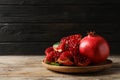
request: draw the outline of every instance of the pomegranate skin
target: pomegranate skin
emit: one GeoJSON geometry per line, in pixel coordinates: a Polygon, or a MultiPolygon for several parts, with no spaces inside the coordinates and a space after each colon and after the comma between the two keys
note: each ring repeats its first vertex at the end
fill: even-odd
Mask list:
{"type": "Polygon", "coordinates": [[[85,56],[89,58],[91,58],[89,59],[93,62],[91,63],[98,64],[105,61],[110,54],[110,49],[108,44],[106,40],[102,37],[98,35],[90,35],[89,33],[89,35],[83,38],[80,42],[79,48],[80,54],[85,56]]]}

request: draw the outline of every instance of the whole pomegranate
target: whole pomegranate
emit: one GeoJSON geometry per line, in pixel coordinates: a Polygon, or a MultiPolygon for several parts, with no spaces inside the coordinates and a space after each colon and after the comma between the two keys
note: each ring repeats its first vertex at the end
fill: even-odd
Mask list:
{"type": "Polygon", "coordinates": [[[110,53],[110,49],[108,44],[106,40],[102,37],[98,35],[96,35],[92,32],[91,31],[88,35],[83,38],[80,42],[79,48],[80,54],[85,56],[89,58],[92,62],[94,64],[98,64],[105,61],[106,60],[110,53]]]}

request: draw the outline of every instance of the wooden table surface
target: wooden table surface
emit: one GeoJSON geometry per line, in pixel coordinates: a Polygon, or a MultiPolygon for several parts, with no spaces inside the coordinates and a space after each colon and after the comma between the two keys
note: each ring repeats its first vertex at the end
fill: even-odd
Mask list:
{"type": "Polygon", "coordinates": [[[73,79],[78,80],[120,80],[120,56],[110,56],[109,59],[111,59],[113,61],[113,65],[112,68],[109,69],[104,71],[94,73],[84,74],[67,74],[59,73],[48,70],[44,67],[43,67],[41,63],[44,57],[45,56],[0,56],[0,80],[75,80],[73,79]]]}

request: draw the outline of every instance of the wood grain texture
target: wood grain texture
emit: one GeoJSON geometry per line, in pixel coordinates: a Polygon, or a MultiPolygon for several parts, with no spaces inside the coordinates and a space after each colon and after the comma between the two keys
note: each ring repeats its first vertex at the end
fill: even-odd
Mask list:
{"type": "Polygon", "coordinates": [[[120,45],[119,40],[120,42],[119,33],[119,28],[120,24],[106,23],[101,23],[103,24],[97,23],[98,24],[82,23],[1,23],[0,26],[0,54],[4,55],[5,54],[24,54],[39,54],[41,52],[43,55],[45,49],[50,46],[56,42],[60,41],[61,38],[65,36],[67,36],[73,34],[79,33],[83,35],[83,37],[87,35],[87,32],[91,31],[91,30],[96,32],[96,34],[98,34],[102,36],[109,42],[111,50],[111,54],[118,54],[116,53],[120,52],[118,48],[119,48],[120,45]]]}
{"type": "Polygon", "coordinates": [[[45,4],[43,5],[48,4],[48,5],[51,4],[111,4],[116,3],[114,4],[119,4],[120,2],[119,0],[114,1],[110,0],[109,1],[101,0],[98,1],[94,0],[62,0],[58,1],[54,0],[0,0],[0,4],[14,5],[29,5],[27,4],[32,5],[34,5],[39,4],[37,5],[45,4]]]}
{"type": "Polygon", "coordinates": [[[44,55],[45,53],[44,52],[47,47],[52,46],[52,44],[55,42],[19,42],[15,43],[11,42],[12,43],[8,42],[10,43],[0,43],[0,54],[3,55],[44,55]]]}
{"type": "Polygon", "coordinates": [[[111,22],[116,23],[120,17],[119,15],[120,13],[118,9],[119,7],[120,9],[120,6],[118,5],[107,5],[109,6],[103,5],[102,6],[96,5],[73,5],[75,6],[70,5],[66,6],[68,5],[59,5],[43,6],[22,6],[10,5],[4,6],[6,5],[0,5],[0,22],[87,22],[92,23],[111,22]]]}
{"type": "Polygon", "coordinates": [[[98,79],[105,80],[119,80],[119,77],[112,78],[110,77],[111,78],[107,77],[102,77],[104,78],[100,77],[96,77],[95,79],[91,77],[74,77],[76,78],[72,77],[67,78],[69,77],[0,77],[0,79],[7,80],[75,80],[73,79],[80,80],[93,80],[97,79],[100,80],[98,79]]]}
{"type": "Polygon", "coordinates": [[[22,80],[20,79],[25,80],[49,80],[47,79],[54,80],[73,80],[75,78],[77,80],[81,79],[84,80],[97,80],[95,79],[102,80],[119,80],[120,78],[120,64],[119,60],[120,56],[110,56],[109,59],[110,59],[114,62],[112,68],[109,69],[104,71],[93,73],[81,74],[77,73],[79,74],[67,74],[59,73],[48,70],[44,67],[43,67],[41,63],[44,57],[45,56],[0,56],[0,79],[9,80],[22,80]]]}
{"type": "Polygon", "coordinates": [[[0,37],[3,37],[1,38],[0,38],[0,42],[6,42],[11,41],[9,42],[16,41],[31,42],[31,41],[35,42],[36,41],[44,41],[42,42],[46,41],[50,42],[51,41],[59,41],[62,37],[77,33],[79,33],[83,35],[84,36],[88,35],[87,34],[87,32],[91,31],[95,31],[97,35],[98,34],[99,34],[104,37],[110,42],[119,42],[120,40],[120,38],[118,38],[119,34],[119,28],[120,24],[112,23],[98,23],[94,24],[90,23],[1,23],[0,26],[0,37]]]}
{"type": "Polygon", "coordinates": [[[115,54],[119,53],[120,40],[119,36],[120,36],[119,28],[120,24],[119,22],[120,14],[119,7],[120,9],[120,1],[106,0],[78,0],[50,0],[0,0],[0,54],[43,54],[45,49],[46,48],[56,42],[60,40],[62,37],[77,33],[81,33],[84,37],[88,31],[93,30],[91,31],[96,31],[96,33],[106,38],[106,39],[110,44],[111,50],[111,54],[115,54]]]}
{"type": "MultiPolygon", "coordinates": [[[[44,55],[45,53],[44,52],[46,48],[51,46],[55,43],[57,42],[20,42],[12,43],[14,42],[10,42],[8,43],[0,43],[0,54],[3,55],[44,55]]],[[[111,43],[109,44],[110,46],[110,54],[113,55],[119,55],[119,52],[118,54],[119,50],[119,46],[120,44],[118,43],[111,43]]]]}

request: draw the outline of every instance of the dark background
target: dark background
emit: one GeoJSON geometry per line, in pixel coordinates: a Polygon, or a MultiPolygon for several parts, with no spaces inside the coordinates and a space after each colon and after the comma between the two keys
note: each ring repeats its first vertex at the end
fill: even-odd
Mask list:
{"type": "Polygon", "coordinates": [[[27,55],[44,54],[45,47],[46,48],[50,46],[54,43],[58,41],[64,36],[70,35],[71,34],[80,33],[84,36],[85,36],[87,32],[91,31],[91,30],[96,32],[98,34],[106,38],[106,39],[109,43],[111,50],[111,54],[114,55],[120,54],[120,47],[119,49],[120,43],[120,29],[119,31],[120,23],[120,1],[118,0],[68,0],[0,0],[0,54],[3,55],[27,55]]]}

